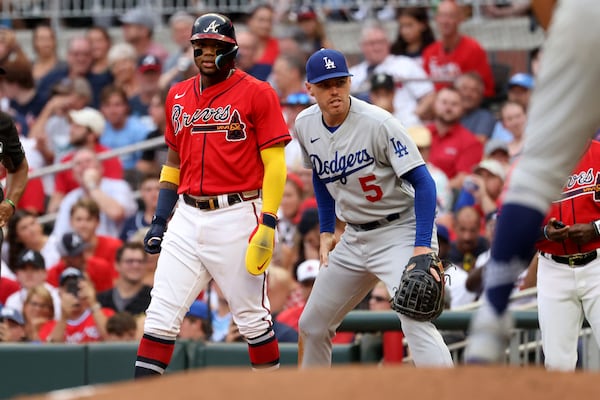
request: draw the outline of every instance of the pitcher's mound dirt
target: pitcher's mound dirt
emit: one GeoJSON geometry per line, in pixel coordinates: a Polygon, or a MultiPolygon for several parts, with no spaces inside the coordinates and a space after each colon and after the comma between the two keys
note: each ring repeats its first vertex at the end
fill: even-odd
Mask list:
{"type": "Polygon", "coordinates": [[[576,399],[596,399],[600,390],[600,375],[587,372],[566,373],[545,371],[541,368],[462,366],[452,369],[418,369],[406,366],[381,368],[373,366],[341,366],[327,369],[299,370],[295,368],[283,368],[273,373],[254,373],[247,369],[207,369],[169,375],[155,379],[65,390],[51,393],[45,396],[27,397],[27,399],[65,400],[70,399],[114,399],[143,400],[196,399],[227,400],[247,399],[308,400],[399,399],[465,400],[470,399],[497,400],[525,399],[529,400],[576,399]]]}

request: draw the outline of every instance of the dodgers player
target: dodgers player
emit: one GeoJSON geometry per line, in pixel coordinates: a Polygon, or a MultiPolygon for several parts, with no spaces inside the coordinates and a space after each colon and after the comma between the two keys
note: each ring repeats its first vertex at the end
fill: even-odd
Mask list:
{"type": "Polygon", "coordinates": [[[545,359],[545,366],[549,369],[572,371],[576,368],[578,339],[584,317],[589,321],[597,342],[600,343],[600,261],[598,254],[600,244],[600,142],[592,141],[588,150],[567,180],[560,198],[552,204],[543,233],[545,239],[538,242],[536,246],[539,250],[537,279],[539,320],[545,359]]]}
{"type": "Polygon", "coordinates": [[[279,347],[273,332],[264,272],[272,255],[277,210],[282,197],[286,178],[284,144],[291,140],[275,92],[268,83],[262,82],[233,67],[237,47],[234,27],[229,19],[219,14],[206,14],[195,20],[191,38],[195,62],[200,71],[199,75],[174,85],[170,90],[165,104],[166,120],[165,140],[169,148],[167,163],[162,167],[160,189],[155,216],[145,240],[146,251],[153,253],[160,251],[150,305],[147,309],[143,336],[138,349],[135,377],[162,374],[169,363],[182,321],[191,304],[211,279],[215,280],[224,294],[240,332],[248,342],[250,361],[254,369],[278,368],[279,362],[279,347]],[[176,204],[176,209],[163,238],[168,219],[176,204]]]}
{"type": "Polygon", "coordinates": [[[511,176],[503,205],[499,214],[495,237],[491,250],[491,259],[486,268],[484,279],[485,290],[484,303],[473,318],[465,354],[467,361],[476,362],[499,362],[503,360],[512,321],[506,311],[510,294],[519,273],[525,268],[532,256],[535,241],[539,235],[539,230],[551,201],[559,197],[560,191],[567,177],[572,171],[588,143],[591,135],[600,125],[600,114],[596,111],[600,100],[600,55],[597,51],[597,44],[600,37],[600,8],[595,0],[569,0],[559,2],[554,14],[541,60],[541,68],[531,100],[529,123],[526,129],[523,153],[511,176]]]}
{"type": "MultiPolygon", "coordinates": [[[[299,362],[304,367],[327,365],[331,363],[332,338],[343,317],[359,303],[380,279],[384,281],[390,294],[399,283],[403,270],[410,256],[438,251],[434,230],[434,219],[436,198],[435,185],[416,146],[399,121],[386,111],[350,96],[350,77],[344,56],[336,50],[322,49],[312,54],[306,65],[308,91],[318,102],[297,116],[295,127],[306,167],[312,168],[320,222],[320,257],[322,266],[299,322],[300,339],[299,362]],[[339,243],[335,244],[333,235],[336,215],[348,224],[339,243]]],[[[418,322],[399,314],[403,330],[417,366],[452,366],[451,356],[440,334],[431,322],[418,322]]]]}

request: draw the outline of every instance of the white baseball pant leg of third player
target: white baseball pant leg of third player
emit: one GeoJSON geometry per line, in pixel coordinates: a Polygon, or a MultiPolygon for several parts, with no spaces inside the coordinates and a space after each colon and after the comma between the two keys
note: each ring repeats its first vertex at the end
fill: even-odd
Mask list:
{"type": "MultiPolygon", "coordinates": [[[[249,236],[256,225],[256,219],[252,202],[242,202],[232,206],[210,211],[206,211],[188,206],[181,199],[163,240],[161,254],[155,275],[155,283],[152,293],[152,301],[146,313],[144,331],[159,337],[173,339],[178,334],[181,323],[191,304],[213,276],[228,300],[232,313],[240,317],[235,320],[243,336],[252,338],[262,335],[270,326],[271,317],[268,311],[269,305],[265,293],[264,275],[254,276],[248,273],[245,267],[245,254],[249,236]]],[[[260,210],[260,201],[255,201],[257,209],[260,210]]]]}
{"type": "Polygon", "coordinates": [[[544,45],[539,75],[532,98],[528,119],[531,123],[526,135],[523,153],[509,181],[510,188],[503,202],[522,204],[545,213],[549,203],[559,197],[561,188],[583,153],[588,141],[600,127],[600,114],[597,109],[600,102],[600,55],[597,50],[600,37],[600,10],[597,0],[566,0],[560,2],[554,15],[548,41],[544,45]]]}
{"type": "Polygon", "coordinates": [[[572,268],[539,255],[538,259],[539,263],[537,279],[538,293],[538,310],[546,368],[554,370],[572,371],[576,368],[578,339],[585,314],[589,322],[597,342],[600,347],[600,258],[595,260],[583,266],[572,268]]]}
{"type": "MultiPolygon", "coordinates": [[[[415,228],[414,219],[412,225],[404,219],[390,225],[369,231],[357,231],[348,226],[341,240],[329,256],[329,265],[320,271],[299,323],[303,342],[302,367],[326,366],[331,364],[332,345],[331,339],[345,315],[360,302],[379,279],[384,281],[391,295],[398,285],[405,266],[413,252],[415,228]]],[[[416,366],[444,366],[449,367],[453,365],[451,355],[440,334],[431,322],[418,322],[400,315],[402,327],[416,366]]],[[[437,248],[435,240],[431,245],[437,248]]]]}

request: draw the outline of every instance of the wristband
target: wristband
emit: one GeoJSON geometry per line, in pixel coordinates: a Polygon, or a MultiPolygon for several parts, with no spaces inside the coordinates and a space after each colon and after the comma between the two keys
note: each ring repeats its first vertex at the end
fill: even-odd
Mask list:
{"type": "Polygon", "coordinates": [[[9,204],[12,208],[13,210],[13,214],[16,210],[16,207],[14,202],[13,201],[9,199],[5,199],[4,201],[9,204]]]}
{"type": "Polygon", "coordinates": [[[180,169],[166,165],[163,165],[161,170],[159,182],[168,182],[173,184],[179,186],[180,182],[180,169]]]}
{"type": "Polygon", "coordinates": [[[101,310],[101,304],[99,303],[95,303],[94,305],[89,308],[94,312],[100,310],[101,310]]]}
{"type": "Polygon", "coordinates": [[[275,229],[277,225],[277,218],[275,215],[268,213],[262,213],[261,223],[273,229],[275,229]]]}
{"type": "Polygon", "coordinates": [[[550,241],[552,240],[548,237],[547,231],[547,227],[549,226],[545,225],[543,230],[543,234],[546,239],[550,241]]]}

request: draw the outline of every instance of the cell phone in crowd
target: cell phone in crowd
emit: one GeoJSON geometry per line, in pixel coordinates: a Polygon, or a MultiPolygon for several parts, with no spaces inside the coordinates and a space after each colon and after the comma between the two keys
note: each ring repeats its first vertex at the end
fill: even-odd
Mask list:
{"type": "Polygon", "coordinates": [[[558,220],[556,220],[552,222],[553,227],[556,229],[561,229],[565,227],[566,225],[562,222],[558,220]]]}
{"type": "Polygon", "coordinates": [[[78,297],[79,289],[79,285],[80,279],[78,278],[70,278],[66,284],[66,291],[72,294],[76,297],[78,297]]]}

